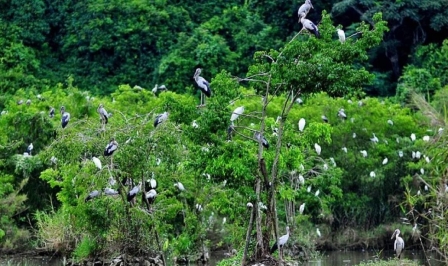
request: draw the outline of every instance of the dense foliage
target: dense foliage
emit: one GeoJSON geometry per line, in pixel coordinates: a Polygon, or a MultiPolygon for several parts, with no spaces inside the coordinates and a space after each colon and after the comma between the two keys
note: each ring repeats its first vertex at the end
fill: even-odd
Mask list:
{"type": "Polygon", "coordinates": [[[0,67],[0,112],[0,249],[9,250],[26,246],[31,235],[27,227],[35,228],[35,246],[70,254],[79,259],[100,254],[160,254],[164,258],[199,257],[216,248],[239,249],[238,260],[261,258],[288,224],[291,229],[291,242],[309,252],[317,248],[364,247],[384,247],[383,237],[389,238],[392,227],[401,227],[405,241],[432,247],[444,255],[448,253],[446,238],[446,137],[445,133],[447,82],[445,75],[447,52],[446,43],[419,47],[401,76],[401,69],[410,50],[399,48],[410,39],[397,33],[417,32],[413,45],[426,41],[426,32],[445,30],[446,24],[441,13],[428,17],[445,4],[438,4],[378,1],[314,3],[317,12],[310,13],[310,18],[320,22],[321,39],[317,39],[295,24],[295,6],[283,1],[266,3],[198,2],[157,1],[150,4],[139,1],[61,1],[52,3],[41,1],[25,4],[15,1],[2,3],[0,67]],[[211,82],[213,93],[204,107],[197,106],[199,93],[194,87],[193,73],[196,67],[202,67],[204,77],[211,82]],[[153,204],[148,204],[140,192],[134,205],[128,202],[127,194],[141,182],[141,191],[150,177],[157,180],[157,196],[153,204]],[[107,125],[101,124],[97,109],[101,103],[112,114],[107,125]],[[368,98],[363,90],[372,94],[389,95],[394,93],[393,81],[398,79],[397,97],[386,99],[368,98]],[[112,157],[103,156],[104,149],[113,137],[120,144],[112,157]],[[336,39],[337,23],[346,25],[347,41],[343,44],[336,39]],[[61,128],[61,105],[72,115],[67,128],[61,128]],[[229,119],[233,111],[242,105],[245,111],[232,124],[229,119]],[[165,84],[170,91],[153,93],[150,89],[156,83],[165,84]],[[153,119],[168,111],[168,119],[156,127],[153,119]],[[386,55],[392,65],[390,73],[376,71],[387,69],[381,55],[386,55]],[[256,131],[271,145],[266,149],[255,137],[256,131]],[[120,191],[117,196],[106,196],[105,187],[120,191]],[[375,237],[350,234],[354,229],[360,234],[374,230],[375,237]],[[101,194],[91,200],[85,200],[95,190],[101,194]],[[377,10],[389,21],[389,31],[377,10]],[[92,158],[99,158],[103,166],[97,167],[92,158]],[[297,127],[301,118],[305,121],[304,129],[297,127]],[[408,225],[399,224],[401,218],[409,219],[408,225]],[[56,116],[48,116],[51,108],[56,108],[56,116]],[[178,181],[187,189],[179,191],[178,181]]]}

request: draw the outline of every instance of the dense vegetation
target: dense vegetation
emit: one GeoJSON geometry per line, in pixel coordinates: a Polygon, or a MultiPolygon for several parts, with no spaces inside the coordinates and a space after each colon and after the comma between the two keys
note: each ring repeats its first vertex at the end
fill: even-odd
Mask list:
{"type": "Polygon", "coordinates": [[[198,257],[213,248],[238,249],[238,260],[260,259],[288,224],[292,234],[290,242],[306,251],[306,260],[316,248],[365,247],[391,247],[390,236],[396,226],[400,228],[406,243],[436,250],[445,257],[448,253],[446,207],[447,195],[445,135],[448,43],[439,43],[446,33],[443,4],[425,0],[417,7],[411,1],[315,2],[309,18],[319,23],[322,38],[318,39],[301,30],[295,16],[297,4],[283,2],[197,2],[157,1],[151,4],[141,1],[35,1],[31,3],[1,2],[0,69],[0,249],[9,250],[32,246],[70,254],[79,260],[90,256],[121,254],[161,254],[163,258],[198,257]],[[158,181],[156,201],[149,207],[139,193],[134,207],[125,196],[140,181],[143,187],[152,176],[158,181]],[[199,93],[192,78],[196,67],[202,67],[204,77],[211,82],[213,93],[204,107],[197,108],[199,93]],[[112,137],[120,144],[113,157],[101,156],[112,137]],[[104,128],[96,111],[101,103],[112,115],[104,128]],[[67,128],[61,128],[59,109],[63,105],[72,116],[67,128]],[[245,110],[232,127],[229,119],[233,111],[242,105],[245,110]],[[336,30],[344,25],[348,38],[346,44],[337,41],[336,30]],[[165,84],[170,91],[153,93],[149,89],[156,83],[165,84]],[[169,111],[168,120],[154,127],[155,116],[169,111]],[[270,144],[268,149],[255,139],[254,132],[259,132],[270,144]],[[105,188],[120,189],[120,194],[114,197],[104,195],[105,188]],[[84,200],[95,189],[103,194],[90,201],[84,200]],[[93,161],[94,156],[101,159],[102,167],[98,168],[93,161]],[[297,124],[302,117],[306,126],[300,131],[297,124]],[[187,188],[182,192],[175,185],[179,181],[187,188]],[[55,118],[47,114],[53,106],[56,110],[55,118]],[[23,155],[32,142],[31,156],[23,155]],[[121,183],[126,177],[134,180],[128,185],[121,183]],[[382,100],[374,97],[396,95],[382,100]],[[418,48],[423,42],[435,42],[418,48]],[[429,35],[438,31],[437,39],[429,35]],[[342,108],[347,118],[339,115],[342,108]]]}

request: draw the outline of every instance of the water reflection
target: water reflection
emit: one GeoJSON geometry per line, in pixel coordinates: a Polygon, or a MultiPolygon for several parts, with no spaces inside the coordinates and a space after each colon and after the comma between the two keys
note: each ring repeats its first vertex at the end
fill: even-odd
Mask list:
{"type": "MultiPolygon", "coordinates": [[[[359,251],[333,251],[329,252],[324,252],[322,259],[314,260],[301,264],[307,266],[348,266],[357,265],[362,262],[366,262],[375,261],[378,257],[378,253],[370,251],[363,252],[359,251]]],[[[17,266],[21,265],[32,266],[59,266],[63,265],[62,260],[59,258],[49,259],[51,258],[34,258],[12,257],[5,258],[0,258],[0,266],[17,266]]],[[[424,253],[421,251],[405,250],[404,254],[404,258],[415,261],[420,265],[442,266],[446,264],[439,261],[436,253],[430,253],[430,261],[425,261],[424,253]]],[[[223,254],[219,253],[215,254],[212,253],[212,257],[208,265],[213,266],[217,265],[219,261],[223,259],[223,254]]],[[[380,254],[380,258],[385,260],[394,258],[394,254],[393,251],[384,251],[380,254]]]]}

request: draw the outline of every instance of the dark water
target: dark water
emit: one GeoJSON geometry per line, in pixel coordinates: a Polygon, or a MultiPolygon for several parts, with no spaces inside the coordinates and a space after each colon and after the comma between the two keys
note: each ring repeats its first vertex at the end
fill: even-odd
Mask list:
{"type": "MultiPolygon", "coordinates": [[[[310,266],[346,266],[357,265],[362,262],[368,262],[377,260],[378,258],[386,260],[393,258],[393,251],[384,251],[380,254],[370,251],[363,252],[361,251],[331,251],[331,252],[322,252],[322,258],[309,261],[299,265],[310,266]]],[[[6,265],[7,266],[59,266],[63,265],[62,259],[58,258],[51,259],[47,257],[43,258],[25,258],[15,256],[17,257],[6,257],[0,258],[0,266],[6,265]]],[[[412,260],[416,262],[420,265],[426,265],[437,266],[446,265],[445,263],[439,262],[435,253],[429,253],[429,259],[427,262],[422,251],[418,251],[406,250],[404,254],[404,258],[412,260]]],[[[223,253],[216,253],[212,258],[208,266],[215,266],[223,257],[223,253]]]]}

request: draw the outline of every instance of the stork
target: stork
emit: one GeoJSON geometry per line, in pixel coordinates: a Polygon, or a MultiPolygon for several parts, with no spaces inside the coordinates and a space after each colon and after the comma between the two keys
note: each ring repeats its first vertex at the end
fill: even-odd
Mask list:
{"type": "Polygon", "coordinates": [[[141,186],[142,183],[140,181],[139,184],[137,186],[133,187],[133,189],[128,192],[127,197],[127,201],[131,203],[132,207],[135,203],[135,196],[140,192],[141,186]]]}
{"type": "Polygon", "coordinates": [[[256,142],[261,142],[263,146],[267,149],[269,148],[269,144],[266,138],[259,133],[261,132],[256,131],[254,134],[254,138],[258,141],[256,142]]]}
{"type": "Polygon", "coordinates": [[[302,4],[298,10],[298,17],[300,18],[301,16],[305,17],[309,12],[311,8],[314,8],[311,3],[311,0],[306,0],[304,4],[302,4]]]}
{"type": "Polygon", "coordinates": [[[346,119],[347,117],[347,116],[344,109],[342,108],[340,109],[339,110],[337,116],[343,119],[346,119]]]}
{"type": "Polygon", "coordinates": [[[287,241],[288,241],[290,232],[289,229],[288,225],[286,228],[286,231],[287,233],[279,238],[274,244],[271,248],[270,252],[273,253],[278,249],[279,249],[280,256],[282,259],[283,255],[283,248],[287,241]]]}
{"type": "Polygon", "coordinates": [[[328,118],[324,115],[322,115],[321,118],[323,121],[323,122],[328,123],[329,122],[328,118]]]}
{"type": "Polygon", "coordinates": [[[104,190],[104,194],[108,196],[112,196],[120,194],[119,193],[118,191],[111,188],[105,188],[104,190]]]}
{"type": "Polygon", "coordinates": [[[55,109],[52,107],[50,107],[49,116],[51,118],[53,118],[55,114],[55,109]]]}
{"type": "Polygon", "coordinates": [[[320,36],[320,34],[316,25],[311,21],[305,18],[304,14],[302,13],[303,14],[299,14],[299,18],[301,23],[302,23],[304,29],[308,29],[306,30],[311,31],[318,39],[320,36]]]}
{"type": "Polygon", "coordinates": [[[118,148],[118,144],[113,137],[107,145],[104,151],[104,156],[111,156],[118,148]]]}
{"type": "Polygon", "coordinates": [[[27,151],[30,156],[33,149],[33,144],[32,143],[27,147],[27,151]]]}
{"type": "Polygon", "coordinates": [[[167,119],[169,115],[169,113],[168,112],[164,112],[164,113],[157,115],[154,122],[154,126],[155,128],[160,124],[167,120],[167,119]]]}
{"type": "Polygon", "coordinates": [[[404,248],[404,240],[399,236],[400,234],[400,230],[398,229],[396,229],[393,234],[391,238],[392,240],[394,237],[396,238],[394,244],[394,251],[396,251],[397,257],[400,259],[402,253],[404,248]]]}
{"type": "Polygon", "coordinates": [[[62,114],[61,123],[62,128],[65,128],[68,124],[70,120],[70,113],[66,112],[65,108],[63,105],[60,110],[61,114],[62,114]]]}
{"type": "Polygon", "coordinates": [[[337,29],[337,33],[339,38],[339,41],[342,43],[344,43],[346,39],[345,32],[341,29],[337,29]]]}
{"type": "Polygon", "coordinates": [[[109,115],[105,109],[103,105],[104,104],[100,104],[98,108],[97,107],[97,112],[98,112],[100,116],[103,129],[103,130],[105,129],[105,125],[108,123],[108,119],[109,115]]]}
{"type": "Polygon", "coordinates": [[[99,196],[99,194],[100,194],[98,190],[93,190],[95,191],[90,192],[86,198],[85,197],[85,202],[86,202],[94,198],[99,196]]]}
{"type": "Polygon", "coordinates": [[[201,68],[197,68],[195,74],[194,73],[194,78],[201,91],[201,102],[200,106],[204,106],[205,105],[204,100],[204,94],[208,97],[212,96],[211,95],[211,90],[209,82],[202,77],[200,75],[202,70],[201,68]]]}

